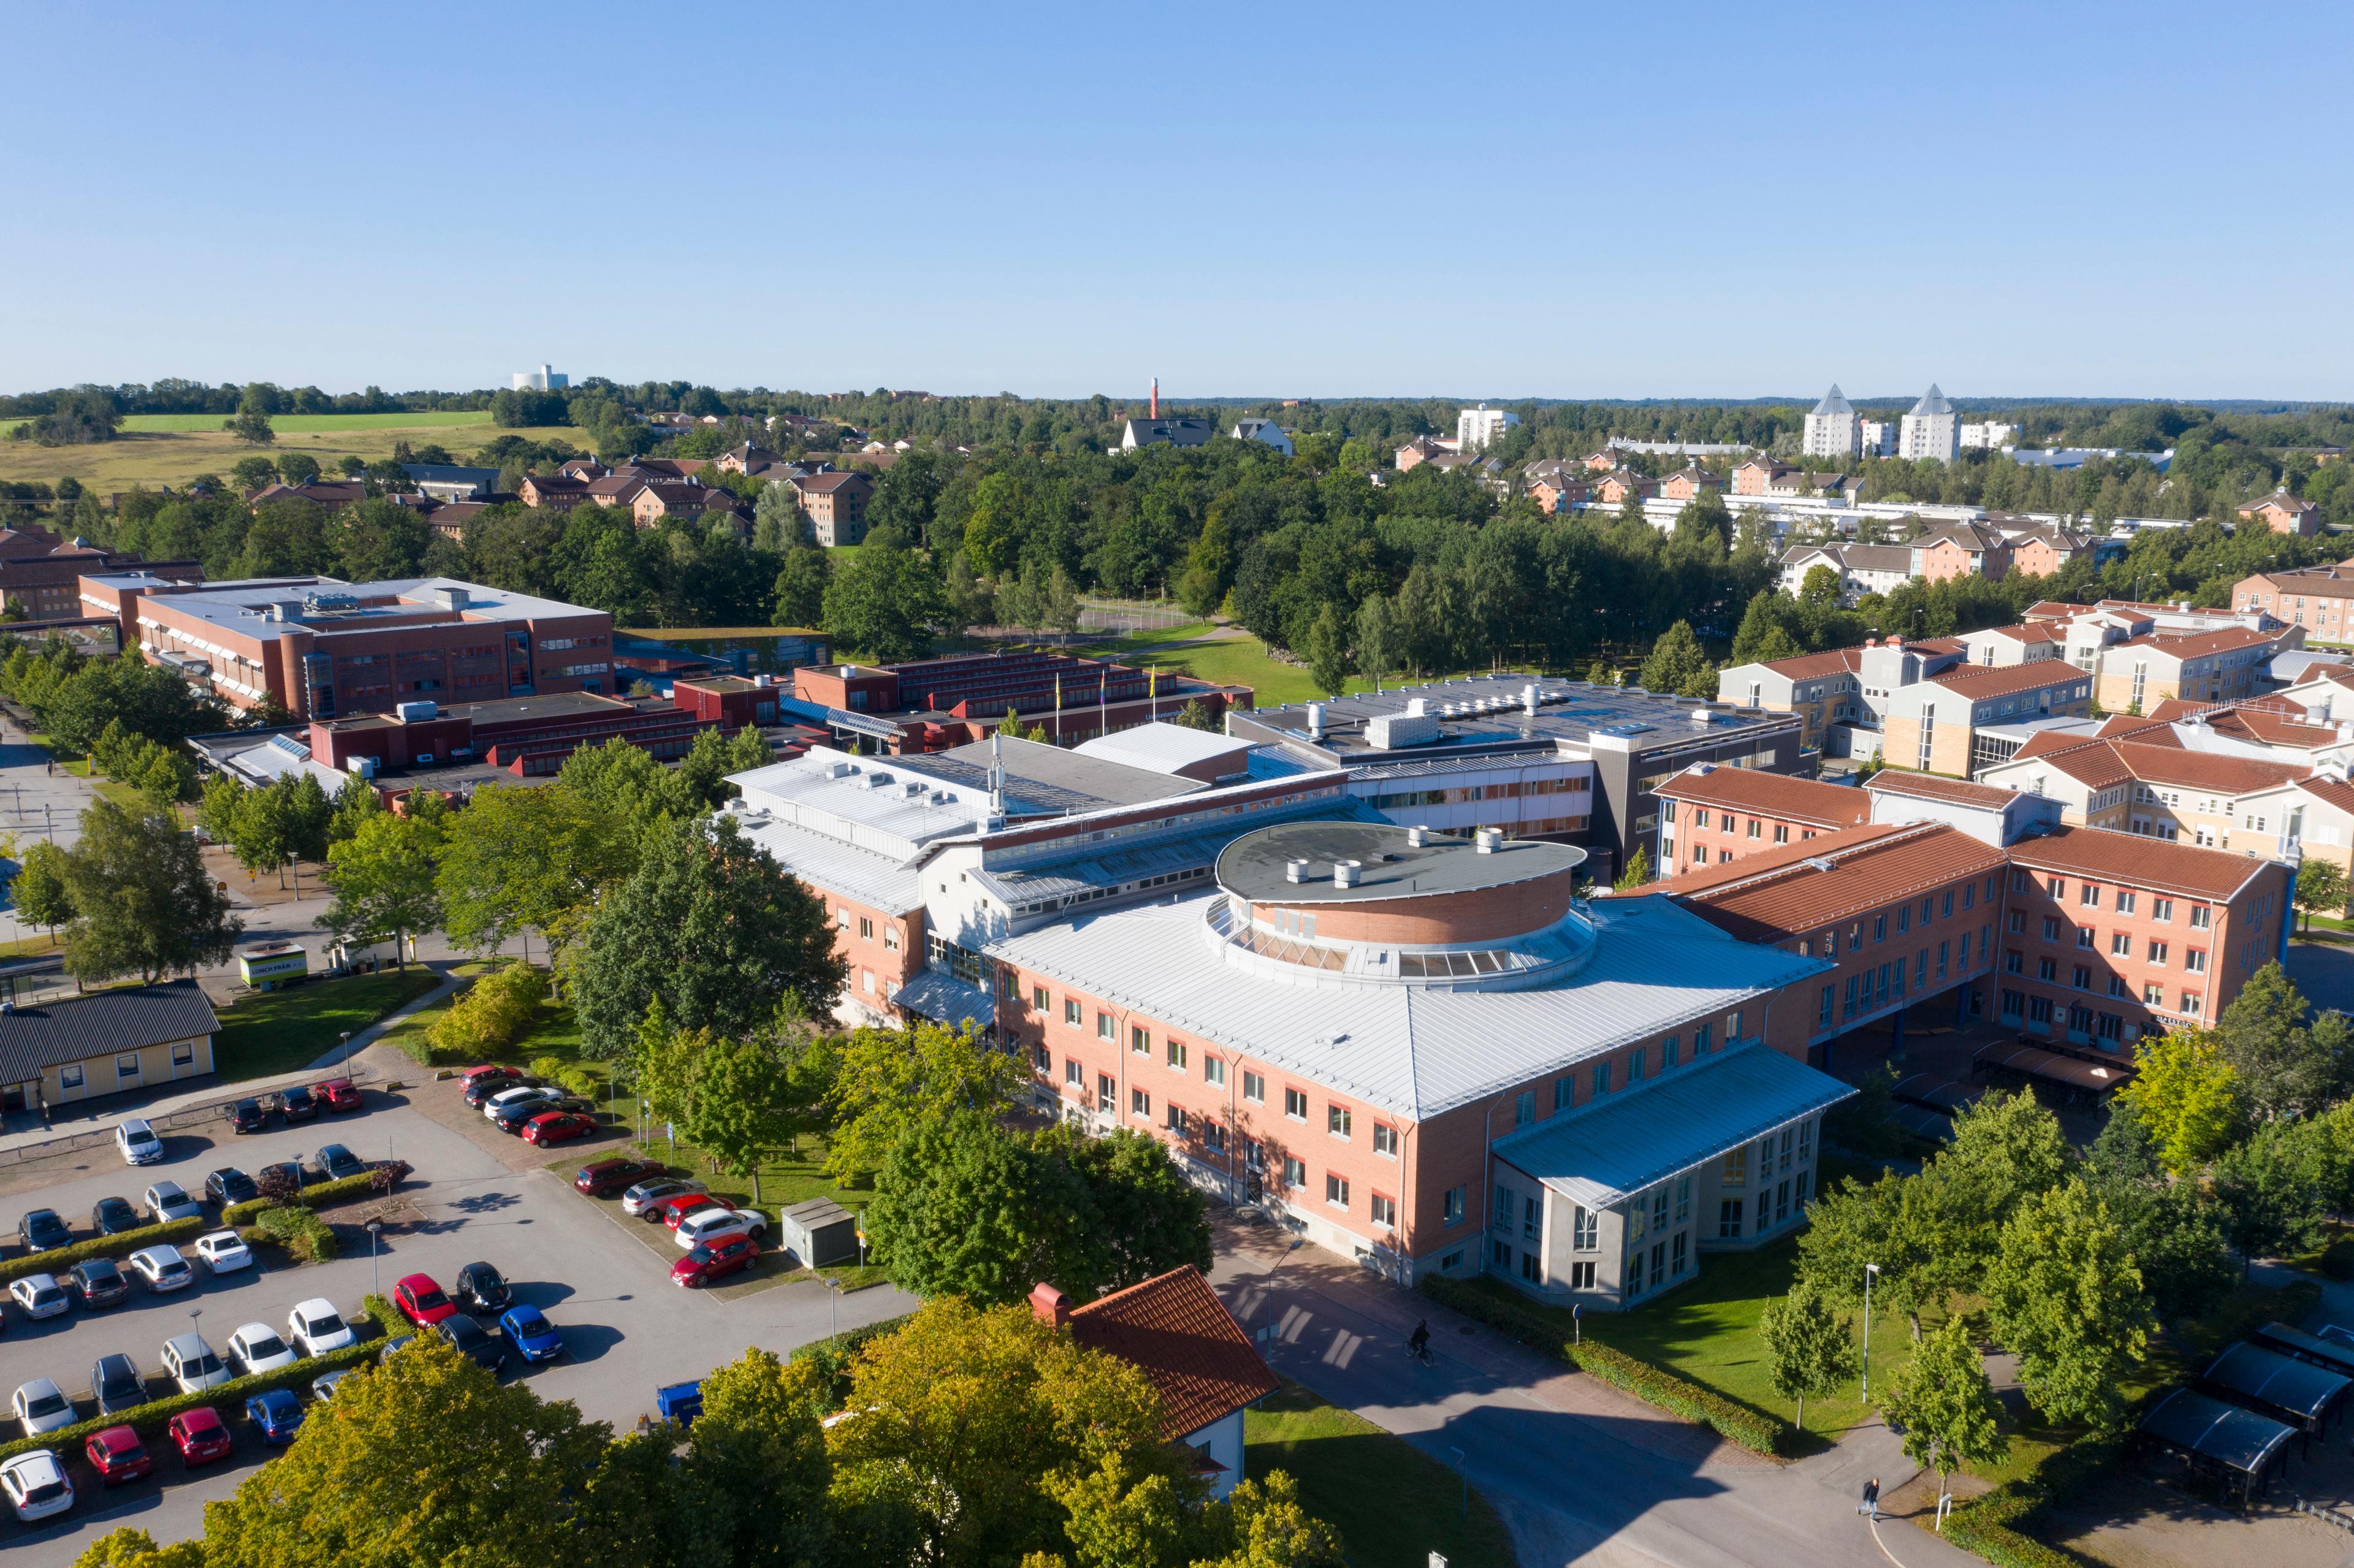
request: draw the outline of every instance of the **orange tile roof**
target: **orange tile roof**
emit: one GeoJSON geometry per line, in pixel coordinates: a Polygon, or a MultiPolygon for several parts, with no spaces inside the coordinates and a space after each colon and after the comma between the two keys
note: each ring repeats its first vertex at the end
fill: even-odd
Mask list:
{"type": "Polygon", "coordinates": [[[2063,660],[2043,660],[2001,667],[1967,666],[1927,677],[1928,682],[1976,701],[2060,685],[2073,681],[2091,681],[2092,675],[2063,660]]]}
{"type": "Polygon", "coordinates": [[[2146,744],[2137,740],[2105,742],[2136,779],[2238,795],[2276,786],[2311,775],[2309,765],[2263,760],[2146,744]]]}
{"type": "Polygon", "coordinates": [[[2109,789],[2131,781],[2136,776],[2110,742],[2094,741],[2031,758],[2021,756],[2013,758],[2013,764],[2024,760],[2038,760],[2095,790],[2109,789]]]}
{"type": "Polygon", "coordinates": [[[2168,722],[2150,715],[2137,718],[2131,715],[2113,715],[2104,720],[2093,734],[2092,738],[2105,739],[2133,738],[2144,744],[2179,747],[2181,743],[2168,722]]]}
{"type": "Polygon", "coordinates": [[[2342,739],[2335,726],[2309,724],[2299,717],[2293,718],[2274,708],[2252,705],[2217,710],[2203,716],[2204,724],[2220,733],[2242,736],[2267,746],[2306,750],[2338,744],[2342,739]]]}
{"type": "Polygon", "coordinates": [[[2054,642],[2063,641],[2048,624],[2022,623],[2014,625],[1988,628],[1971,635],[1993,635],[2005,637],[2020,642],[2054,642]]]}
{"type": "Polygon", "coordinates": [[[1662,889],[1737,939],[1768,943],[1787,939],[2004,866],[2004,853],[1947,824],[1932,823],[1899,828],[1879,825],[1850,830],[1798,845],[1796,857],[1760,856],[1719,868],[1706,878],[1676,878],[1662,889]]]}
{"type": "Polygon", "coordinates": [[[2060,827],[2041,835],[2023,838],[2009,848],[2011,862],[2034,870],[2224,901],[2274,863],[2252,856],[2106,829],[2060,827]]]}
{"type": "Polygon", "coordinates": [[[2246,628],[2234,626],[2200,633],[2149,634],[2133,639],[2116,647],[2146,649],[2179,659],[2197,658],[2251,647],[2270,645],[2274,639],[2246,628]]]}
{"type": "Polygon", "coordinates": [[[1142,1371],[1161,1394],[1164,1435],[1172,1439],[1186,1436],[1278,1390],[1279,1384],[1246,1335],[1197,1268],[1186,1266],[1072,1310],[1066,1325],[1077,1343],[1123,1359],[1142,1371]]]}
{"type": "Polygon", "coordinates": [[[2007,806],[2018,792],[2002,787],[1893,768],[1884,768],[1864,782],[1865,790],[1948,801],[1980,808],[1999,810],[2007,806]]]}
{"type": "Polygon", "coordinates": [[[2354,784],[2325,775],[2317,775],[2297,782],[2297,788],[2319,800],[2350,815],[2354,815],[2354,784]]]}
{"type": "Polygon", "coordinates": [[[1831,651],[1766,662],[1761,666],[1791,680],[1809,680],[1854,672],[1860,665],[1860,651],[1852,648],[1831,651]]]}
{"type": "Polygon", "coordinates": [[[1743,810],[1755,815],[1815,825],[1835,827],[1858,824],[1870,820],[1870,800],[1852,787],[1747,768],[1702,766],[1672,777],[1654,791],[1661,797],[1722,809],[1743,810]]]}

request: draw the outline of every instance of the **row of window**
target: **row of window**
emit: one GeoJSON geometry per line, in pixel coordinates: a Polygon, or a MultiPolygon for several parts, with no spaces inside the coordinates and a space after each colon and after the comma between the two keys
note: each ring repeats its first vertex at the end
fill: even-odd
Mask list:
{"type": "MultiPolygon", "coordinates": [[[[1819,990],[1817,1028],[1832,1025],[1835,1009],[1841,1022],[1907,996],[1907,960],[1901,957],[1850,973],[1845,979],[1843,999],[1835,984],[1826,983],[1819,990]]],[[[1935,951],[1935,981],[1943,982],[1950,970],[1957,976],[1968,973],[1972,961],[1972,933],[1963,931],[1956,957],[1951,939],[1939,941],[1935,951]]],[[[1913,959],[1910,990],[1916,994],[1931,986],[1931,950],[1925,946],[1913,959]]],[[[1990,927],[1982,926],[1977,935],[1983,954],[1990,943],[1990,927]]]]}
{"type": "MultiPolygon", "coordinates": [[[[2105,896],[2115,913],[2131,916],[2137,912],[2138,894],[2134,890],[2121,887],[2105,890],[2103,884],[2088,881],[2076,884],[2078,906],[2101,909],[2105,896]]],[[[2172,923],[2175,901],[2170,897],[2153,895],[2148,917],[2158,923],[2172,923]]],[[[2190,929],[2208,929],[2213,914],[2209,905],[2194,903],[2188,906],[2188,924],[2190,929]]],[[[2052,900],[2065,904],[2069,884],[2063,875],[2047,875],[2042,889],[2052,900]]],[[[2013,869],[2012,892],[2025,894],[2035,889],[2035,874],[2024,869],[2013,869]]],[[[2017,931],[2023,912],[2013,911],[2011,929],[2017,931]]],[[[2045,921],[2046,931],[2052,929],[2052,921],[2045,921]]]]}
{"type": "MultiPolygon", "coordinates": [[[[1960,912],[1972,911],[1980,895],[1980,884],[1975,880],[1936,895],[1924,895],[1917,904],[1917,923],[1926,927],[1934,919],[1956,917],[1957,891],[1960,912]]],[[[1916,906],[1909,901],[1892,909],[1881,911],[1871,916],[1871,941],[1877,943],[1890,939],[1892,917],[1894,936],[1907,935],[1916,920],[1916,906]]],[[[1847,951],[1861,951],[1865,942],[1865,920],[1861,916],[1850,922],[1845,934],[1847,951]]],[[[1840,931],[1825,928],[1819,938],[1819,952],[1826,958],[1835,957],[1840,949],[1840,931]]],[[[1983,881],[1983,896],[1989,905],[1996,899],[1998,887],[1997,874],[1989,874],[1983,881]]],[[[1813,956],[1818,946],[1815,938],[1800,938],[1797,950],[1801,956],[1813,956]]],[[[1981,927],[1981,946],[1988,932],[1981,927]]]]}

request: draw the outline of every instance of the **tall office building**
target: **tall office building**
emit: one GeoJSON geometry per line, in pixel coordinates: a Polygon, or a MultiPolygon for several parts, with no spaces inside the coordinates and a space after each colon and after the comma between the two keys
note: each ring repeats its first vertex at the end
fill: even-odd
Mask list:
{"type": "Polygon", "coordinates": [[[1852,460],[1859,454],[1861,440],[1861,418],[1835,384],[1806,418],[1802,450],[1806,457],[1852,460]]]}
{"type": "Polygon", "coordinates": [[[1483,404],[1473,409],[1461,410],[1458,415],[1458,437],[1460,451],[1466,455],[1484,450],[1501,437],[1506,429],[1520,423],[1516,416],[1501,409],[1490,409],[1483,404]]]}
{"type": "Polygon", "coordinates": [[[1934,382],[1925,396],[1902,418],[1898,455],[1909,460],[1933,459],[1948,463],[1957,461],[1959,450],[1959,416],[1934,382]]]}

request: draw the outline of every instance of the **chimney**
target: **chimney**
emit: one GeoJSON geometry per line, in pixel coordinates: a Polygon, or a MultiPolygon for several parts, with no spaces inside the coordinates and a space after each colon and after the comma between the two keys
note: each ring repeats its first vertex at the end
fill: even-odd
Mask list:
{"type": "Polygon", "coordinates": [[[1034,1287],[1028,1298],[1034,1319],[1051,1328],[1060,1329],[1067,1323],[1072,1313],[1067,1296],[1050,1284],[1042,1282],[1034,1287]]]}
{"type": "Polygon", "coordinates": [[[1306,705],[1309,738],[1312,741],[1321,741],[1324,737],[1323,726],[1324,705],[1320,702],[1311,702],[1306,705]]]}
{"type": "Polygon", "coordinates": [[[1157,376],[1151,378],[1149,408],[1150,418],[1158,419],[1158,383],[1157,376]]]}

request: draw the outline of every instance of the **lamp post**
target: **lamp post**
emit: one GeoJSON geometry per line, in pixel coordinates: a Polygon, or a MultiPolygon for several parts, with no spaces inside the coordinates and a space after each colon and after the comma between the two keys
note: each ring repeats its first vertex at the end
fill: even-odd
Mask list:
{"type": "Polygon", "coordinates": [[[1865,1268],[1864,1293],[1864,1321],[1862,1356],[1861,1360],[1862,1378],[1860,1400],[1869,1404],[1869,1363],[1871,1317],[1871,1291],[1872,1279],[1880,1271],[1880,1266],[1867,1262],[1865,1268]]]}
{"type": "Polygon", "coordinates": [[[842,1287],[840,1281],[831,1277],[824,1277],[823,1281],[829,1292],[830,1321],[829,1344],[838,1343],[838,1301],[842,1287]]]}
{"type": "Polygon", "coordinates": [[[348,1076],[351,1055],[351,1043],[354,1033],[348,1030],[340,1033],[339,1037],[344,1048],[343,1062],[345,1073],[348,1076]]]}
{"type": "Polygon", "coordinates": [[[380,1297],[381,1289],[379,1250],[379,1238],[383,1224],[381,1217],[371,1217],[363,1226],[371,1238],[371,1257],[374,1285],[372,1293],[380,1297]]]}

